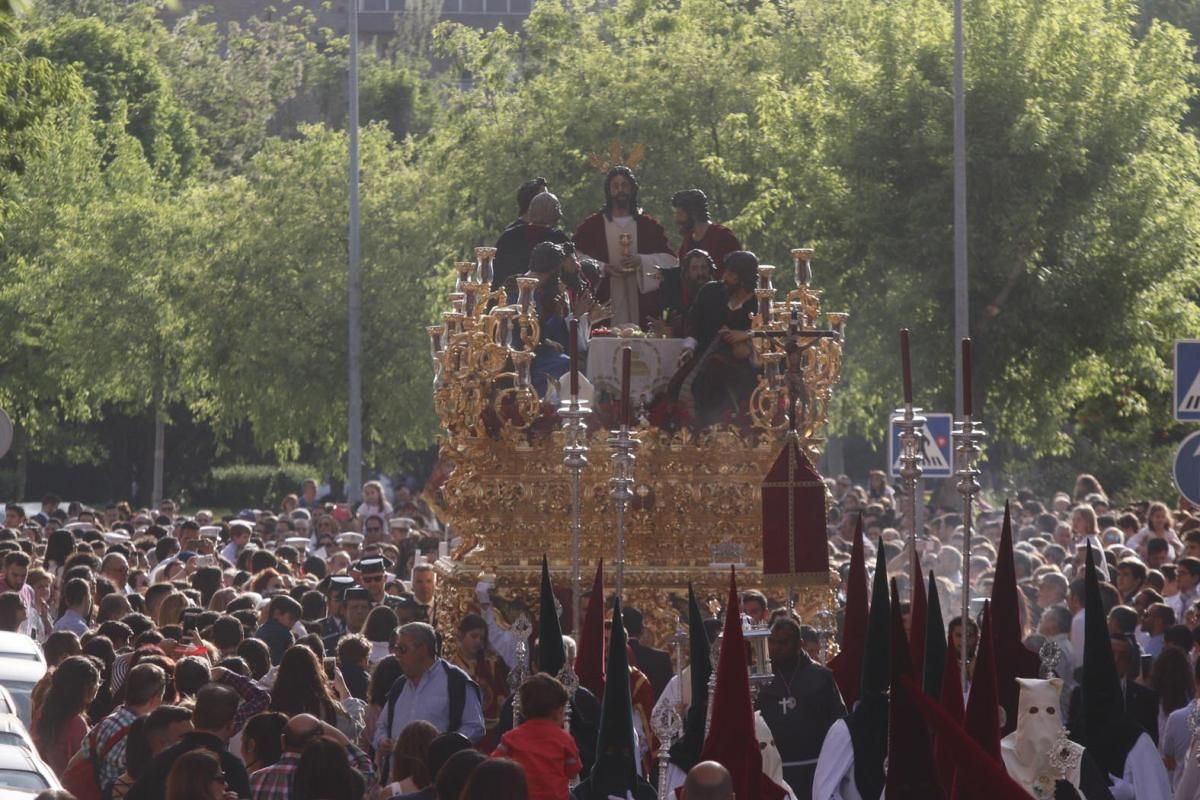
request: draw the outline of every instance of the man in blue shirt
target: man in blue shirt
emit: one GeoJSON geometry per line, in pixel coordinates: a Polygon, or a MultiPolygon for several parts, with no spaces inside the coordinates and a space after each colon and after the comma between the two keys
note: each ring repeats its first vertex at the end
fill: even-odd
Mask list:
{"type": "Polygon", "coordinates": [[[270,651],[272,664],[278,665],[285,651],[295,642],[292,630],[302,615],[302,609],[298,601],[287,595],[278,595],[270,601],[268,609],[268,620],[255,632],[255,637],[267,644],[270,651]]]}
{"type": "Polygon", "coordinates": [[[461,669],[438,657],[435,630],[427,623],[413,622],[399,627],[393,651],[403,671],[389,693],[387,704],[376,728],[373,743],[382,765],[386,765],[396,739],[407,724],[415,720],[426,720],[443,732],[458,731],[475,744],[484,736],[485,728],[478,685],[461,669]]]}

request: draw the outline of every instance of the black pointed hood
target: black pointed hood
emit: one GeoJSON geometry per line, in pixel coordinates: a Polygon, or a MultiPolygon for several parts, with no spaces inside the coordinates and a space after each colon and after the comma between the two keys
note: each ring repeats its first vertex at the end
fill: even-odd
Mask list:
{"type": "Polygon", "coordinates": [[[884,762],[888,748],[888,694],[890,682],[891,648],[889,622],[891,612],[886,559],[882,539],[877,544],[877,556],[866,636],[859,700],[849,716],[847,723],[854,749],[855,782],[862,797],[880,797],[885,784],[884,762]]]}
{"type": "Polygon", "coordinates": [[[557,677],[566,664],[566,655],[559,616],[549,572],[547,559],[543,555],[540,597],[538,648],[538,671],[557,677]]]}
{"type": "Polygon", "coordinates": [[[686,771],[698,763],[703,743],[708,701],[708,685],[712,673],[711,646],[704,628],[702,614],[696,599],[693,586],[689,583],[688,591],[689,613],[689,665],[691,702],[686,716],[683,736],[672,745],[670,751],[671,761],[680,769],[686,771]]]}
{"type": "Polygon", "coordinates": [[[923,690],[934,699],[940,697],[947,641],[944,622],[934,574],[931,570],[928,577],[927,606],[923,668],[923,690]]]}
{"type": "Polygon", "coordinates": [[[1072,731],[1072,737],[1085,746],[1100,766],[1110,774],[1123,775],[1126,757],[1142,731],[1125,713],[1124,693],[1114,657],[1107,620],[1099,588],[1099,581],[1092,548],[1088,543],[1085,582],[1085,638],[1080,701],[1082,705],[1082,731],[1072,731]]]}

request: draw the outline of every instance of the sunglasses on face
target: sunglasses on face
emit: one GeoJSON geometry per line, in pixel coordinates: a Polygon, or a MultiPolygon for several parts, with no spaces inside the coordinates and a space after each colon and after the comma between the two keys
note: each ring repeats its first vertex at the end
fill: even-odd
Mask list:
{"type": "Polygon", "coordinates": [[[369,582],[370,583],[383,582],[383,575],[375,575],[373,576],[363,576],[362,580],[365,583],[369,582]]]}

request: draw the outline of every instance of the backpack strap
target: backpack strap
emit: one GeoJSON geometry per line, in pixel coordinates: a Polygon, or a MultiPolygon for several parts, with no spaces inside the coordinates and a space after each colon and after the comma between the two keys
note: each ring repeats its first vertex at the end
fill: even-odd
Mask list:
{"type": "Polygon", "coordinates": [[[385,738],[392,738],[392,723],[395,706],[406,685],[406,676],[401,674],[394,682],[389,690],[386,705],[386,713],[384,717],[385,727],[385,738]]]}
{"type": "Polygon", "coordinates": [[[448,732],[458,731],[461,727],[465,707],[466,693],[469,687],[474,691],[477,699],[481,702],[481,695],[479,687],[464,670],[443,660],[443,665],[446,671],[449,706],[448,732]]]}

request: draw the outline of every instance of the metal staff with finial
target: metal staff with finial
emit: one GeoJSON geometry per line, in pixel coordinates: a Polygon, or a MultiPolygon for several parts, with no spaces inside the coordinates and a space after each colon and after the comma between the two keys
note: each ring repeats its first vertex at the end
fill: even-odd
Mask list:
{"type": "Polygon", "coordinates": [[[630,430],[632,423],[632,407],[630,399],[631,364],[632,350],[627,346],[622,349],[622,371],[620,417],[618,429],[610,432],[607,442],[612,449],[612,476],[610,480],[610,494],[615,504],[617,545],[616,554],[616,597],[623,599],[623,584],[625,560],[625,538],[626,514],[633,497],[633,472],[636,459],[635,453],[639,443],[630,430]]]}
{"type": "MultiPolygon", "coordinates": [[[[899,459],[901,466],[899,473],[904,485],[905,497],[904,515],[908,521],[909,546],[915,555],[919,528],[917,515],[919,504],[920,485],[923,469],[924,431],[927,420],[913,404],[913,387],[912,383],[909,328],[900,329],[900,338],[903,392],[903,407],[895,411],[902,449],[899,459]]],[[[917,582],[924,580],[918,568],[919,558],[910,558],[910,586],[915,593],[917,582]]]]}
{"type": "Polygon", "coordinates": [[[590,412],[587,401],[580,400],[579,389],[578,319],[572,318],[569,324],[569,345],[570,367],[569,396],[562,404],[559,410],[564,437],[563,462],[571,476],[571,592],[572,601],[571,635],[578,639],[580,634],[581,604],[581,503],[582,499],[581,482],[582,471],[588,466],[587,454],[589,450],[586,420],[590,412]]]}
{"type": "Polygon", "coordinates": [[[967,687],[968,675],[967,632],[970,619],[970,559],[971,543],[974,527],[974,505],[981,488],[979,481],[980,471],[975,464],[981,452],[985,433],[980,424],[974,420],[971,386],[971,340],[965,337],[961,343],[962,365],[962,395],[963,417],[955,426],[953,437],[955,443],[957,488],[963,499],[964,524],[962,582],[962,608],[961,615],[963,628],[962,645],[960,649],[960,675],[963,688],[967,687]]]}

